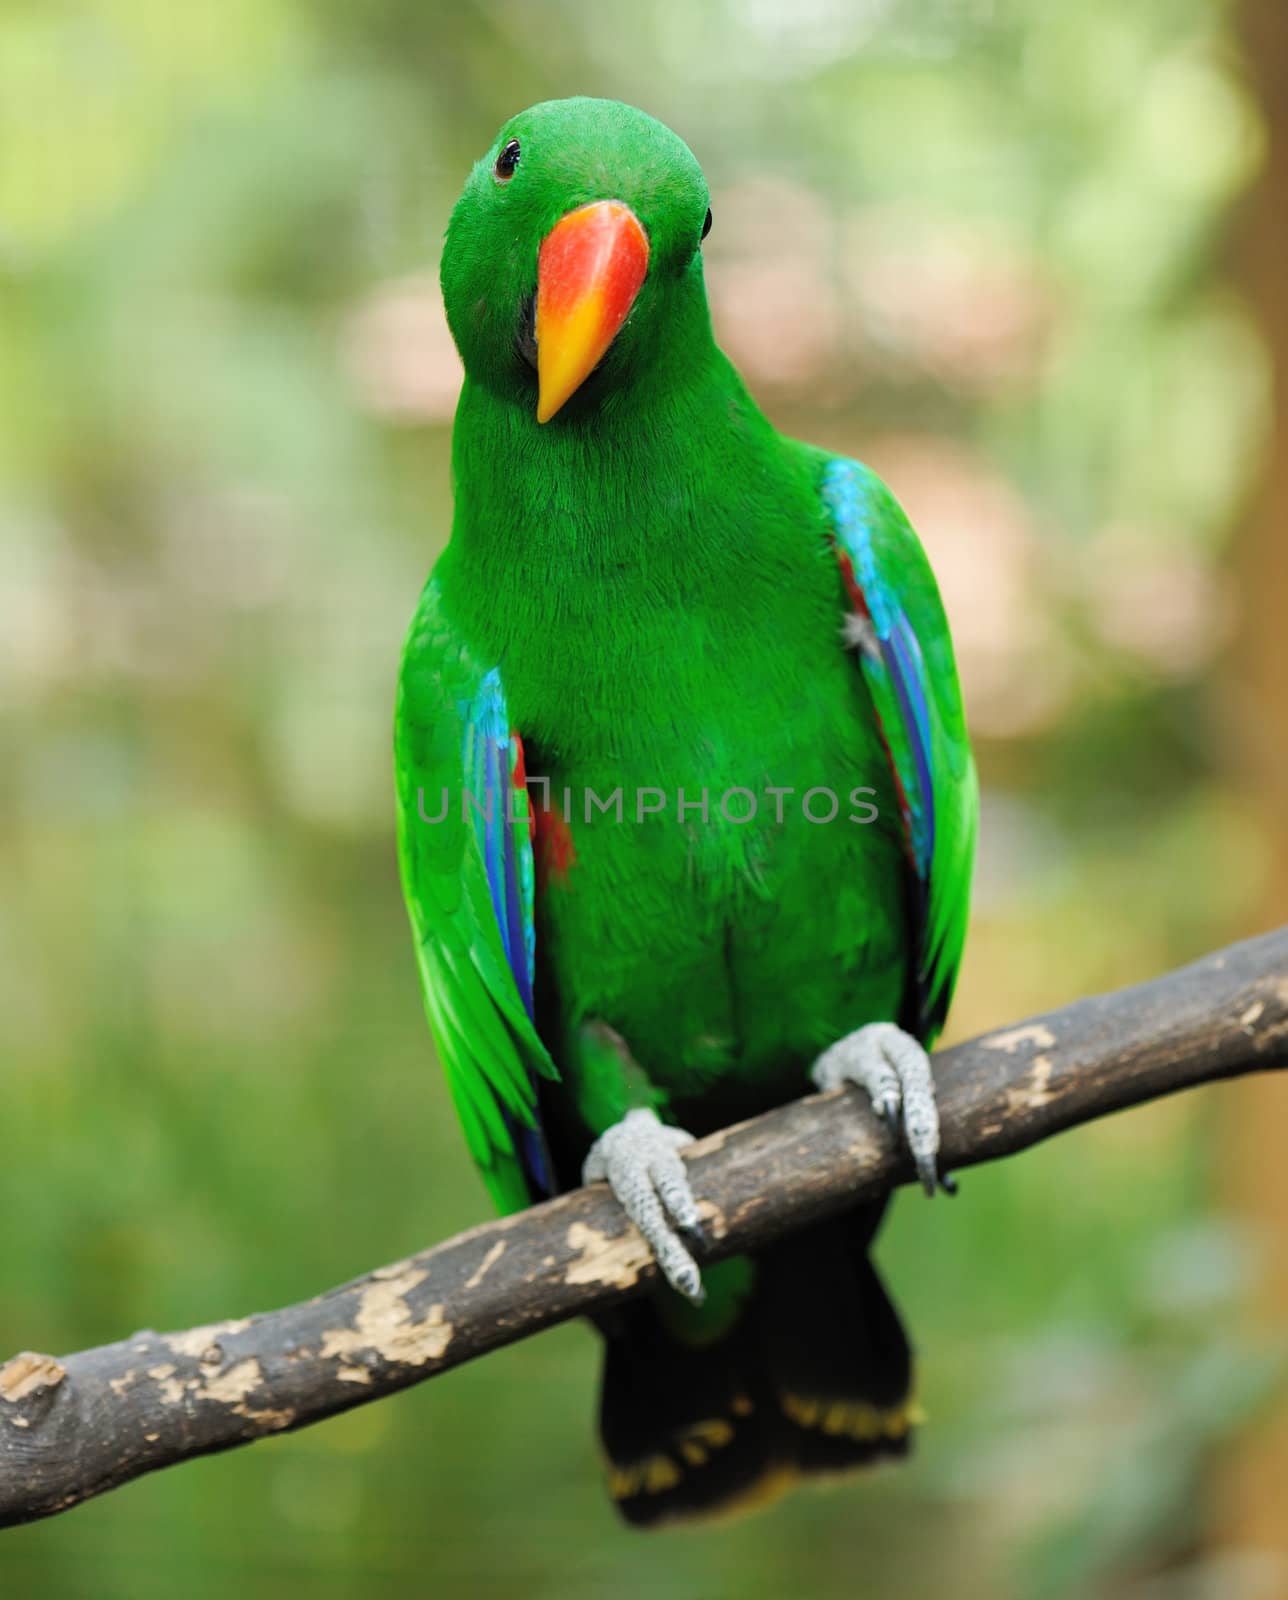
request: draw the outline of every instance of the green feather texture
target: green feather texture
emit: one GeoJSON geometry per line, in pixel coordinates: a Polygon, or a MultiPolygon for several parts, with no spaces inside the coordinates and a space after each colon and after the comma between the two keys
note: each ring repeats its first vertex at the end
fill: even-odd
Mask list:
{"type": "Polygon", "coordinates": [[[514,1125],[534,1127],[536,1119],[535,1077],[555,1075],[553,1065],[522,1003],[489,894],[486,867],[469,822],[462,758],[461,708],[475,699],[485,675],[440,616],[435,584],[426,589],[407,643],[395,720],[399,858],[429,1021],[472,1156],[480,1167],[496,1205],[505,1212],[523,1208],[531,1198],[515,1150],[514,1125]]]}
{"type": "MultiPolygon", "coordinates": [[[[466,368],[453,439],[455,510],[451,539],[423,595],[406,643],[395,721],[400,861],[430,1023],[471,1152],[503,1210],[575,1184],[592,1140],[641,1103],[699,1135],[807,1092],[810,1063],[832,1041],[872,1020],[895,1020],[928,1040],[941,1028],[962,951],[975,835],[976,787],[948,628],[928,561],[895,499],[862,467],[862,546],[874,615],[902,616],[901,663],[925,709],[912,734],[889,676],[845,635],[856,602],[844,568],[848,537],[829,485],[849,466],[775,431],[713,339],[700,248],[710,199],[699,165],[679,137],[645,114],[611,102],[581,99],[537,105],[509,121],[471,174],[448,227],[441,270],[447,315],[466,368]],[[604,199],[629,205],[648,239],[647,274],[607,352],[551,420],[538,424],[532,321],[542,243],[566,214],[604,199]],[[482,794],[473,755],[484,704],[495,749],[523,757],[538,815],[484,825],[477,816],[505,781],[482,794]],[[920,758],[935,819],[933,851],[918,864],[907,804],[920,758]],[[518,141],[512,172],[496,163],[518,141]]],[[[886,1415],[907,1385],[907,1348],[891,1334],[886,1385],[837,1381],[848,1416],[886,1415]]],[[[860,1242],[856,1307],[881,1303],[860,1242]]],[[[623,1485],[672,1479],[628,1464],[623,1485]]],[[[713,1371],[712,1325],[691,1341],[713,1371]]],[[[766,1436],[755,1447],[767,1473],[778,1447],[766,1436]]],[[[664,1318],[663,1343],[694,1318],[664,1318]]],[[[827,1247],[818,1259],[849,1261],[847,1247],[827,1247]]],[[[717,1313],[728,1320],[740,1302],[725,1295],[717,1313]]]]}

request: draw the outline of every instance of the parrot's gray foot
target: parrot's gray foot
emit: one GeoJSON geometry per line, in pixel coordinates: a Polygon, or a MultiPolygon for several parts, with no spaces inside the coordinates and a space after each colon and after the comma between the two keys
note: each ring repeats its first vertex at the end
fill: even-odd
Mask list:
{"type": "Polygon", "coordinates": [[[597,1139],[583,1163],[582,1177],[585,1184],[606,1179],[619,1203],[650,1246],[659,1267],[670,1286],[698,1305],[705,1297],[698,1267],[676,1231],[677,1227],[701,1238],[699,1211],[678,1151],[694,1139],[682,1129],[662,1124],[652,1110],[634,1109],[597,1139]]]}
{"type": "Polygon", "coordinates": [[[812,1067],[809,1077],[818,1089],[825,1092],[845,1083],[853,1083],[866,1092],[879,1116],[895,1128],[900,1122],[921,1183],[929,1196],[941,1185],[949,1194],[956,1190],[951,1177],[938,1175],[939,1120],[929,1055],[918,1041],[891,1022],[871,1023],[840,1039],[821,1054],[812,1067]]]}

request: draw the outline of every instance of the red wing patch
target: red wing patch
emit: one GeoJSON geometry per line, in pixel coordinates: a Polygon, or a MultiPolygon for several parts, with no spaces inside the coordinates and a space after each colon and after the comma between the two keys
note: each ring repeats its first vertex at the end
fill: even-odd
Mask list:
{"type": "MultiPolygon", "coordinates": [[[[511,774],[511,783],[514,790],[526,792],[527,783],[524,751],[521,739],[516,736],[512,739],[513,759],[511,774]]],[[[536,842],[536,813],[529,795],[527,811],[528,829],[530,842],[536,842]]]]}
{"type": "Polygon", "coordinates": [[[551,882],[564,886],[567,882],[570,870],[576,863],[576,851],[569,823],[559,810],[535,805],[533,809],[535,871],[538,892],[543,892],[551,882]]]}

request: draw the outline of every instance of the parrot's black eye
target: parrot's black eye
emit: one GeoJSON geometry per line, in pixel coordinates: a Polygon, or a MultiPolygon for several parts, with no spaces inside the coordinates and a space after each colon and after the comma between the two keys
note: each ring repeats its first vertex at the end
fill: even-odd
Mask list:
{"type": "Polygon", "coordinates": [[[496,161],[494,171],[496,178],[501,181],[507,181],[512,178],[520,158],[521,152],[520,142],[516,139],[511,139],[505,144],[496,161]]]}
{"type": "Polygon", "coordinates": [[[700,238],[704,241],[711,230],[713,218],[711,209],[707,208],[700,238]]]}

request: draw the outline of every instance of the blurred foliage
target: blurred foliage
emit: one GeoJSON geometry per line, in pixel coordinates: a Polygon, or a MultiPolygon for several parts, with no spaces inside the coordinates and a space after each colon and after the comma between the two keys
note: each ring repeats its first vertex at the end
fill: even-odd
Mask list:
{"type": "MultiPolygon", "coordinates": [[[[388,729],[401,632],[451,518],[447,442],[457,371],[433,284],[437,243],[464,173],[506,115],[537,98],[588,90],[644,104],[690,140],[714,187],[708,273],[719,334],[780,426],[871,459],[909,506],[941,570],[982,758],[986,812],[976,920],[955,1025],[960,1033],[1156,971],[1252,929],[1266,853],[1242,790],[1221,663],[1239,613],[1228,547],[1264,442],[1269,376],[1262,344],[1224,269],[1231,207],[1257,176],[1263,129],[1216,1],[744,0],[744,4],[242,0],[169,6],[158,0],[11,0],[0,14],[0,1120],[0,1347],[57,1350],[291,1301],[478,1220],[486,1211],[430,1055],[395,878],[388,729]]],[[[956,1205],[897,1204],[879,1253],[922,1348],[928,1430],[906,1470],[797,1497],[752,1522],[642,1541],[618,1529],[601,1494],[591,1437],[597,1351],[588,1330],[568,1327],[312,1431],[178,1470],[0,1542],[0,1593],[63,1600],[222,1595],[729,1596],[1178,1594],[1201,1546],[1210,1452],[1263,1398],[1278,1366],[1238,1332],[1257,1251],[1215,1209],[1210,1113],[1168,1103],[969,1176],[956,1205]]]]}

